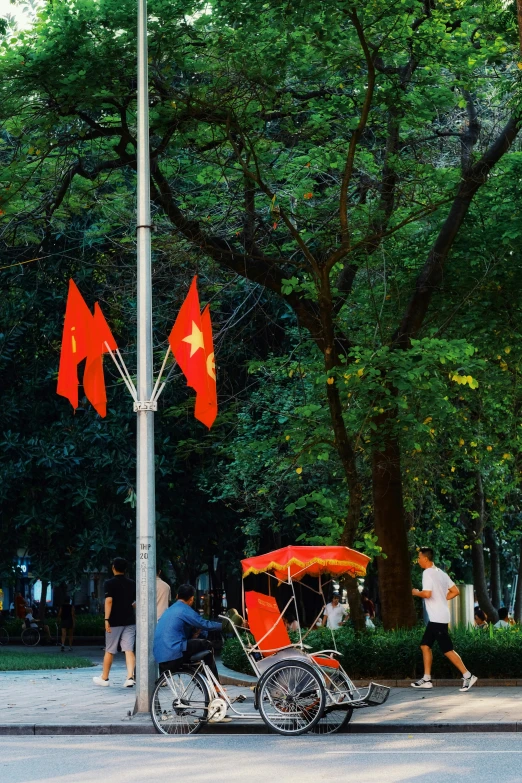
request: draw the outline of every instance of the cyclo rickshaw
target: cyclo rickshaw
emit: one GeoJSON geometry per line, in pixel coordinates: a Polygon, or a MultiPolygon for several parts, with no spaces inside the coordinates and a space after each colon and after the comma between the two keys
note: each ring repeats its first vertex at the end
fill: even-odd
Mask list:
{"type": "Polygon", "coordinates": [[[254,689],[254,711],[242,712],[237,706],[247,700],[244,695],[231,699],[221,687],[205,662],[208,651],[199,652],[186,664],[180,663],[179,669],[164,672],[157,682],[152,699],[152,718],[157,732],[170,735],[185,735],[197,732],[207,723],[218,723],[228,716],[248,720],[261,718],[271,731],[284,735],[299,735],[309,731],[319,734],[329,734],[340,730],[349,722],[355,709],[382,705],[387,700],[390,688],[372,682],[364,692],[356,687],[340,664],[333,634],[333,648],[312,653],[304,641],[323,613],[326,604],[323,589],[330,581],[343,575],[364,576],[369,558],[347,547],[289,546],[266,554],[242,560],[243,578],[243,617],[246,609],[247,623],[241,625],[242,620],[236,612],[231,617],[219,616],[235,633],[257,679],[254,689]],[[298,642],[292,644],[283,619],[285,612],[293,605],[297,619],[299,615],[295,586],[306,575],[318,578],[318,589],[301,582],[302,586],[312,590],[322,599],[322,609],[304,636],[299,622],[298,642]],[[251,574],[264,574],[268,576],[268,594],[244,590],[244,579],[251,574]],[[290,587],[290,597],[281,611],[270,587],[274,583],[290,587]]]}

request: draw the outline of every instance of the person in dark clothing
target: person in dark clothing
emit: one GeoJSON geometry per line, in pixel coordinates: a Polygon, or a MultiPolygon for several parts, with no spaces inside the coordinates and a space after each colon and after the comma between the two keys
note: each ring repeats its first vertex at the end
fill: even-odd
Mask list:
{"type": "Polygon", "coordinates": [[[122,687],[131,687],[135,685],[134,673],[135,663],[134,645],[136,636],[135,606],[136,602],[136,583],[124,575],[129,565],[125,559],[116,556],[112,564],[113,578],[106,581],[105,586],[105,638],[106,644],[102,675],[97,677],[93,677],[93,681],[96,685],[109,686],[109,675],[114,655],[118,650],[119,644],[126,657],[127,678],[122,687]]]}
{"type": "Polygon", "coordinates": [[[23,620],[25,619],[27,611],[26,607],[26,603],[23,597],[20,592],[17,592],[15,596],[15,613],[17,618],[23,620]]]}
{"type": "Polygon", "coordinates": [[[72,651],[73,636],[75,621],[75,610],[73,605],[69,596],[66,596],[63,603],[60,608],[57,616],[61,624],[61,652],[65,652],[65,644],[67,635],[69,639],[69,651],[72,651]]]}

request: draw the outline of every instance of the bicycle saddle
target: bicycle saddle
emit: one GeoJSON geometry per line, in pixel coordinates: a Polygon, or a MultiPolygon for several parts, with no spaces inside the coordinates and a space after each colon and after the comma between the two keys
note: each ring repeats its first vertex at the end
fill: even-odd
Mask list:
{"type": "Polygon", "coordinates": [[[205,657],[211,653],[211,651],[209,650],[203,650],[191,656],[190,661],[190,663],[196,663],[200,661],[205,657]]]}

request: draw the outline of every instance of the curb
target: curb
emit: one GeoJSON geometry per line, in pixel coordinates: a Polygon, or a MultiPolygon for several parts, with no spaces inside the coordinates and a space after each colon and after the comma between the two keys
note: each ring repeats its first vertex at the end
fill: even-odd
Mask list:
{"type": "Polygon", "coordinates": [[[140,724],[134,724],[127,723],[123,724],[8,724],[0,724],[0,736],[8,735],[13,736],[29,735],[33,736],[50,735],[105,735],[152,734],[156,734],[154,727],[152,723],[140,724]]]}
{"type": "Polygon", "coordinates": [[[245,678],[241,678],[241,675],[233,676],[219,672],[219,677],[221,684],[226,685],[231,685],[243,687],[250,687],[256,684],[257,680],[256,681],[253,677],[252,680],[248,680],[245,678]]]}
{"type": "MultiPolygon", "coordinates": [[[[506,722],[425,723],[396,723],[392,724],[380,723],[350,723],[342,733],[347,734],[413,734],[436,733],[522,733],[522,722],[506,722]]],[[[0,736],[76,736],[123,735],[157,735],[152,723],[103,724],[78,724],[74,725],[56,724],[0,724],[0,736]]],[[[266,727],[259,719],[258,721],[240,722],[229,724],[216,724],[210,727],[205,727],[202,731],[203,735],[224,734],[244,735],[251,734],[269,734],[266,727]]]]}
{"type": "MultiPolygon", "coordinates": [[[[497,679],[479,678],[473,687],[522,687],[522,680],[516,679],[497,679]]],[[[377,676],[374,681],[382,685],[394,688],[409,688],[414,680],[413,678],[409,679],[402,679],[394,680],[382,679],[377,676]]],[[[460,685],[461,679],[457,678],[454,679],[432,679],[434,687],[456,687],[460,685]]],[[[365,679],[363,680],[352,680],[357,687],[368,687],[370,680],[365,679]]]]}
{"type": "Polygon", "coordinates": [[[477,733],[522,732],[522,722],[505,722],[493,723],[489,722],[445,723],[421,723],[411,724],[405,723],[389,724],[383,723],[349,724],[343,733],[354,734],[383,734],[394,733],[405,734],[440,733],[477,733]]]}

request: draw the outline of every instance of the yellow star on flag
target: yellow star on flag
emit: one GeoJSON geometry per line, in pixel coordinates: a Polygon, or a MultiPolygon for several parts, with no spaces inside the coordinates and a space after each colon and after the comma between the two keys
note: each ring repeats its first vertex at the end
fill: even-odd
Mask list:
{"type": "Polygon", "coordinates": [[[207,372],[210,377],[215,381],[216,380],[215,367],[215,356],[213,351],[212,353],[208,355],[206,362],[207,372]]]}
{"type": "Polygon", "coordinates": [[[204,350],[204,340],[202,331],[198,327],[194,321],[192,321],[192,333],[181,340],[191,345],[190,359],[200,348],[204,350]]]}

